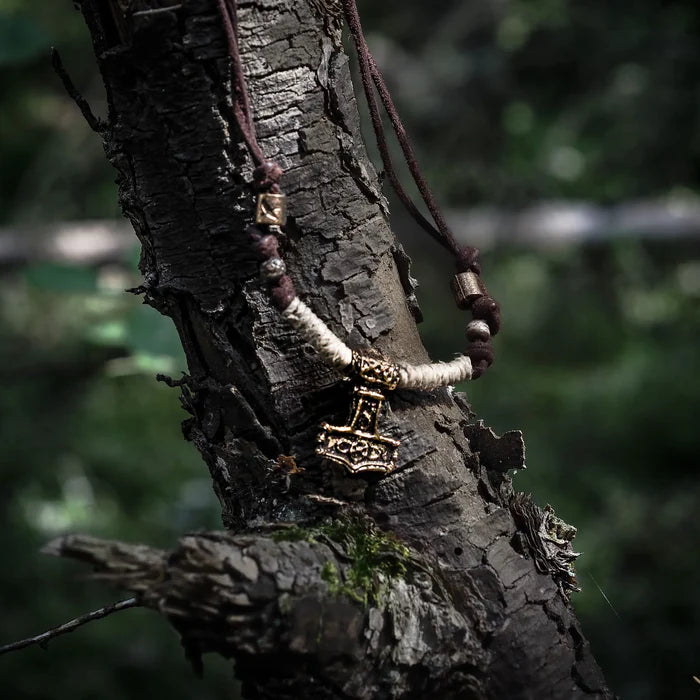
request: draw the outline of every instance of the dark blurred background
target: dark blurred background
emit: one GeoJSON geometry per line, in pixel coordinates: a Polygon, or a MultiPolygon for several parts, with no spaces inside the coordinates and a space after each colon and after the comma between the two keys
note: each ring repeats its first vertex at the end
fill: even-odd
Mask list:
{"type": "MultiPolygon", "coordinates": [[[[624,700],[697,697],[698,653],[698,480],[693,476],[700,445],[700,358],[697,350],[700,327],[700,3],[686,1],[444,0],[363,1],[360,7],[372,49],[385,73],[422,163],[459,236],[482,247],[486,282],[504,309],[504,330],[497,340],[498,359],[485,378],[466,388],[477,414],[497,430],[524,429],[529,469],[516,475],[514,484],[576,526],[580,592],[573,603],[612,687],[624,700]]],[[[41,631],[119,597],[86,577],[82,569],[37,553],[44,542],[68,530],[168,546],[185,530],[219,526],[217,505],[204,464],[180,435],[178,394],[153,380],[156,372],[178,373],[185,364],[171,323],[121,290],[138,284],[136,242],[119,218],[114,177],[100,146],[50,69],[48,46],[57,45],[74,79],[98,113],[105,106],[84,23],[69,1],[0,0],[0,458],[3,487],[0,491],[0,644],[41,631]]],[[[200,699],[236,697],[226,662],[207,658],[204,681],[196,681],[184,660],[176,636],[158,616],[132,609],[53,642],[47,652],[34,648],[0,658],[0,696],[9,700],[61,698],[119,700],[159,695],[200,699]]],[[[425,342],[435,357],[447,358],[465,342],[447,285],[451,262],[415,230],[395,203],[395,228],[416,263],[425,342]]]]}

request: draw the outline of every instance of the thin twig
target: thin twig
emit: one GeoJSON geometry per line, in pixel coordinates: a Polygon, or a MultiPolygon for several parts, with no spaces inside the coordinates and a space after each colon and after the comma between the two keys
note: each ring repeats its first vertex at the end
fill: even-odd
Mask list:
{"type": "Polygon", "coordinates": [[[0,655],[34,645],[38,645],[45,649],[49,641],[56,637],[73,631],[79,627],[89,622],[106,617],[114,613],[130,608],[140,606],[138,598],[134,597],[111,604],[70,621],[36,636],[5,645],[0,648],[0,655]]]}
{"type": "Polygon", "coordinates": [[[64,66],[59,53],[56,48],[52,47],[51,52],[51,57],[52,67],[61,80],[66,91],[77,106],[91,129],[102,136],[107,128],[105,122],[94,115],[88,102],[77,89],[71,78],[67,72],[64,66]]]}
{"type": "Polygon", "coordinates": [[[182,7],[182,3],[176,4],[158,8],[155,8],[137,11],[131,13],[131,17],[143,16],[147,16],[165,13],[175,11],[182,7]]]}

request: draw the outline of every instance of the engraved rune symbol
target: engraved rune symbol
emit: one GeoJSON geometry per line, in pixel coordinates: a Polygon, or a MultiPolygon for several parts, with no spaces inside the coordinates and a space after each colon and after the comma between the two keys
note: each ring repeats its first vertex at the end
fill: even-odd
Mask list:
{"type": "Polygon", "coordinates": [[[379,413],[386,398],[384,392],[393,390],[397,386],[399,379],[398,368],[394,365],[375,358],[353,353],[352,374],[355,382],[348,425],[334,426],[327,423],[322,424],[316,452],[328,459],[343,465],[353,474],[369,471],[388,473],[395,469],[398,449],[400,441],[385,435],[380,435],[378,431],[379,413]]]}
{"type": "Polygon", "coordinates": [[[273,193],[260,193],[258,197],[256,213],[256,223],[268,225],[284,226],[286,219],[286,208],[285,195],[273,193]]]}

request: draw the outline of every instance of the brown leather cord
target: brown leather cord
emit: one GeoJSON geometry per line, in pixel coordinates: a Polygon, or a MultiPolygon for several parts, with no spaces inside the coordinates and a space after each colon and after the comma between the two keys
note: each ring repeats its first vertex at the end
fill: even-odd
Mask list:
{"type": "Polygon", "coordinates": [[[255,128],[247,90],[247,86],[240,59],[237,31],[237,0],[217,0],[219,11],[223,21],[229,52],[232,58],[233,106],[237,122],[252,158],[256,166],[262,165],[265,161],[264,155],[257,141],[255,128]]]}
{"type": "MultiPolygon", "coordinates": [[[[363,33],[356,0],[342,0],[345,15],[357,53],[360,74],[379,151],[386,174],[397,195],[416,222],[432,237],[455,256],[458,271],[481,273],[478,248],[459,244],[450,230],[420,169],[414,152],[383,77],[370,51],[363,33]],[[432,223],[421,212],[401,184],[392,160],[376,94],[384,108],[415,184],[432,219],[432,223]]],[[[232,66],[232,96],[234,115],[254,164],[253,179],[255,188],[262,192],[279,192],[279,181],[283,174],[282,168],[275,163],[267,161],[258,142],[245,76],[242,68],[237,32],[237,0],[216,0],[222,19],[232,66]]],[[[500,330],[500,308],[495,300],[486,294],[472,304],[472,318],[484,320],[488,325],[492,336],[500,330]]],[[[473,379],[478,377],[493,363],[494,353],[490,340],[471,342],[467,352],[473,363],[473,379]]],[[[264,261],[279,257],[277,238],[250,226],[249,233],[254,249],[264,261]]],[[[270,283],[270,293],[276,306],[283,310],[297,294],[291,279],[285,274],[270,283]]]]}
{"type": "MultiPolygon", "coordinates": [[[[363,33],[356,0],[342,0],[346,20],[356,49],[363,87],[378,148],[385,172],[396,194],[417,223],[437,241],[455,255],[458,272],[472,271],[480,276],[479,250],[475,247],[458,244],[438,206],[434,197],[421,172],[414,152],[383,77],[370,51],[363,33]],[[375,95],[375,88],[385,110],[404,156],[405,161],[422,199],[432,218],[433,224],[421,213],[401,184],[392,161],[381,116],[375,95]]],[[[488,325],[492,336],[500,330],[500,306],[491,296],[484,296],[476,301],[472,308],[472,318],[484,320],[488,325]]],[[[473,362],[473,378],[478,378],[494,362],[494,351],[490,339],[485,342],[479,341],[471,342],[466,353],[473,362]]]]}
{"type": "Polygon", "coordinates": [[[421,227],[454,255],[460,272],[471,270],[479,274],[478,250],[471,246],[462,246],[457,242],[441,212],[431,191],[421,172],[414,152],[383,77],[370,51],[363,33],[356,0],[343,0],[344,12],[357,53],[361,77],[373,127],[385,171],[395,191],[406,208],[421,227]],[[433,220],[433,225],[419,211],[401,184],[391,158],[381,117],[374,94],[375,87],[386,112],[410,172],[418,190],[433,220]]]}
{"type": "MultiPolygon", "coordinates": [[[[241,63],[237,32],[237,0],[217,0],[218,8],[223,22],[228,48],[232,61],[232,99],[235,118],[255,166],[253,173],[253,183],[256,190],[276,193],[280,192],[279,183],[284,171],[278,164],[266,160],[258,141],[247,88],[247,84],[241,63]]],[[[274,304],[280,311],[285,309],[297,295],[293,282],[286,273],[268,283],[269,293],[274,304]]],[[[257,227],[252,226],[247,230],[254,249],[263,261],[279,257],[278,242],[276,236],[262,233],[257,227]]]]}
{"type": "Polygon", "coordinates": [[[356,46],[359,68],[369,112],[381,158],[385,168],[385,172],[393,188],[408,211],[422,228],[442,244],[442,240],[439,233],[417,208],[404,189],[394,169],[384,131],[381,116],[374,91],[372,70],[369,58],[369,53],[363,40],[362,32],[356,7],[348,8],[346,3],[345,9],[347,21],[356,46]],[[362,40],[356,38],[362,36],[362,40]]]}
{"type": "Polygon", "coordinates": [[[237,0],[217,0],[218,8],[223,22],[228,48],[232,61],[232,86],[234,114],[244,140],[256,167],[253,174],[255,186],[258,190],[279,191],[278,183],[283,173],[282,168],[277,164],[266,161],[263,151],[258,142],[247,87],[247,83],[243,72],[238,41],[237,6],[237,0]]]}
{"type": "MultiPolygon", "coordinates": [[[[277,258],[281,259],[279,248],[279,242],[276,236],[271,234],[262,232],[257,226],[249,226],[246,232],[253,248],[261,261],[271,260],[277,258]]],[[[287,308],[292,301],[297,295],[293,282],[286,273],[268,283],[268,289],[272,300],[276,308],[281,311],[287,308]]]]}

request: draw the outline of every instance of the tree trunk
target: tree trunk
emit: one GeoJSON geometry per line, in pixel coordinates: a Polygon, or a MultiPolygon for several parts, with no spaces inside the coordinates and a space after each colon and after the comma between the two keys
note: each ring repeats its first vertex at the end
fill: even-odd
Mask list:
{"type": "MultiPolygon", "coordinates": [[[[243,229],[252,221],[251,168],[231,109],[229,61],[215,1],[81,0],[108,96],[109,118],[99,125],[108,157],[117,170],[121,204],[142,245],[143,299],[174,320],[187,356],[189,374],[177,382],[189,417],[183,429],[208,464],[228,532],[185,536],[174,553],[77,536],[55,543],[55,552],[88,560],[119,587],[130,590],[173,622],[192,660],[211,650],[233,658],[247,698],[409,698],[596,698],[611,697],[568,602],[572,530],[513,491],[507,470],[524,468],[522,437],[516,431],[499,438],[474,420],[464,396],[447,390],[395,393],[383,429],[401,441],[398,470],[383,478],[352,477],[317,457],[314,450],[319,423],[345,419],[349,400],[338,375],[322,363],[270,306],[243,229]]],[[[240,3],[240,32],[244,65],[263,151],[282,166],[290,215],[283,244],[285,260],[301,297],[352,347],[376,347],[396,360],[427,361],[418,333],[407,258],[388,226],[386,201],[362,143],[336,0],[258,0],[240,3]]]]}

